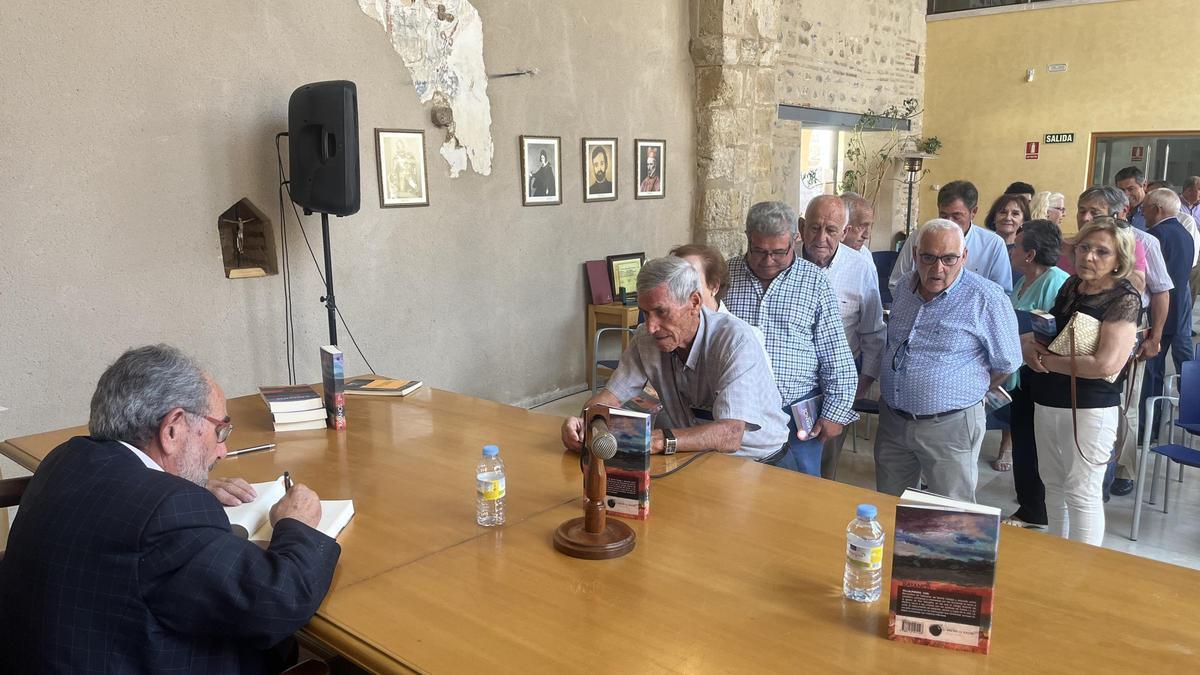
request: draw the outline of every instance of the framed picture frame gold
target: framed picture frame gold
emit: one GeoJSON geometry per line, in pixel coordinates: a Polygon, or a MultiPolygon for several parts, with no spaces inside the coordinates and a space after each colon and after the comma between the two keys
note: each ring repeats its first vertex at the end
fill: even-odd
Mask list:
{"type": "Polygon", "coordinates": [[[424,134],[423,130],[375,128],[375,134],[380,208],[429,206],[429,200],[424,143],[424,134]]]}

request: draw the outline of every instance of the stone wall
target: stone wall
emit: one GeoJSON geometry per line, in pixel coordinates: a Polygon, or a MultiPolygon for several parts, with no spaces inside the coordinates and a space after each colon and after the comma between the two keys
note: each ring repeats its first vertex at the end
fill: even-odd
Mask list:
{"type": "MultiPolygon", "coordinates": [[[[854,113],[882,110],[912,97],[924,102],[924,56],[926,37],[925,0],[894,0],[885,3],[874,0],[817,0],[784,3],[781,14],[780,50],[775,67],[777,93],[780,103],[854,113]],[[917,58],[921,60],[920,72],[914,72],[917,58]]],[[[800,123],[778,120],[774,123],[772,192],[795,207],[798,182],[800,123]]],[[[902,173],[898,164],[895,172],[887,181],[891,186],[882,188],[876,205],[877,222],[871,248],[886,248],[891,233],[904,228],[907,187],[898,181],[902,173]]],[[[914,120],[912,133],[921,134],[921,118],[914,120]]]]}
{"type": "MultiPolygon", "coordinates": [[[[781,103],[855,113],[901,105],[905,98],[924,99],[924,75],[914,72],[914,60],[925,51],[925,0],[900,0],[884,3],[873,0],[814,0],[801,3],[770,0],[693,0],[693,32],[692,55],[697,77],[697,238],[718,246],[728,255],[744,249],[743,225],[746,209],[761,199],[779,199],[797,206],[800,142],[800,123],[779,121],[776,106],[781,103]]],[[[885,246],[891,230],[904,228],[904,185],[889,179],[890,188],[883,189],[877,206],[877,227],[873,247],[885,246]]],[[[912,130],[920,133],[919,119],[912,130]]]]}

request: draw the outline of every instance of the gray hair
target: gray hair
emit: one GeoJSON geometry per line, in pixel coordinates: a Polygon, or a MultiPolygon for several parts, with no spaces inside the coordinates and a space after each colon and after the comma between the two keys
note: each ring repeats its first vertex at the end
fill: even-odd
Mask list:
{"type": "Polygon", "coordinates": [[[172,408],[181,408],[195,415],[208,415],[211,386],[203,371],[195,361],[172,346],[160,344],[130,349],[123,354],[101,374],[91,401],[89,431],[94,438],[102,440],[121,440],[143,449],[157,433],[162,419],[172,408]]]}
{"type": "Polygon", "coordinates": [[[961,228],[958,224],[947,219],[938,218],[928,221],[919,228],[914,241],[914,251],[919,248],[924,237],[929,233],[946,230],[955,232],[960,252],[965,246],[965,238],[961,228]]]}
{"type": "Polygon", "coordinates": [[[1200,187],[1200,176],[1190,176],[1183,181],[1182,189],[1186,189],[1191,188],[1200,187]]]}
{"type": "Polygon", "coordinates": [[[1078,202],[1097,200],[1103,200],[1108,206],[1109,214],[1114,215],[1127,208],[1129,203],[1128,198],[1122,191],[1112,186],[1104,186],[1094,185],[1083,191],[1078,198],[1078,202]]]}
{"type": "Polygon", "coordinates": [[[873,211],[872,204],[856,192],[845,192],[840,196],[847,213],[847,224],[853,221],[856,215],[864,211],[873,211]]]}
{"type": "Polygon", "coordinates": [[[666,256],[651,260],[643,265],[637,277],[637,290],[640,295],[651,291],[661,285],[666,284],[669,295],[675,304],[685,304],[692,294],[700,292],[700,281],[699,274],[689,262],[677,256],[666,256]]]}
{"type": "Polygon", "coordinates": [[[1155,206],[1170,217],[1175,217],[1175,214],[1179,213],[1182,205],[1179,196],[1172,189],[1163,187],[1153,190],[1148,193],[1146,197],[1146,203],[1155,206]]]}
{"type": "Polygon", "coordinates": [[[798,223],[795,211],[785,203],[776,201],[770,202],[760,202],[753,205],[748,212],[746,222],[746,235],[753,235],[778,236],[785,234],[797,235],[798,231],[798,223]]]}

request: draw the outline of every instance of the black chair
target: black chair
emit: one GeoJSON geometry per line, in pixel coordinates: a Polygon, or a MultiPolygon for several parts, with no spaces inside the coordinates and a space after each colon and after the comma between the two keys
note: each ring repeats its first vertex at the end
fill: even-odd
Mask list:
{"type": "Polygon", "coordinates": [[[875,251],[871,253],[878,272],[878,280],[881,299],[884,308],[890,308],[892,301],[892,295],[889,289],[889,280],[899,256],[897,251],[875,251]]]}

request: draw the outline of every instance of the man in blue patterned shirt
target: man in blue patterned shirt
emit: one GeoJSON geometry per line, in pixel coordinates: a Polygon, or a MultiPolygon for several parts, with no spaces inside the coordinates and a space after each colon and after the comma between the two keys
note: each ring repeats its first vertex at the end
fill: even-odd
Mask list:
{"type": "Polygon", "coordinates": [[[978,459],[985,429],[984,395],[1021,366],[1022,355],[1016,318],[1009,299],[999,286],[964,268],[969,253],[960,227],[954,221],[935,219],[922,226],[913,240],[916,271],[902,278],[895,290],[880,375],[881,411],[875,450],[877,490],[899,496],[906,488],[915,487],[923,473],[932,492],[973,503],[978,474],[978,459]]]}
{"type": "Polygon", "coordinates": [[[764,202],[753,205],[747,216],[748,253],[729,260],[730,282],[725,301],[731,313],[763,331],[774,375],[789,421],[789,455],[776,465],[819,477],[823,442],[841,435],[844,425],[858,419],[852,408],[859,375],[846,339],[835,293],[821,269],[797,256],[798,222],[794,211],[782,202],[764,202]],[[810,432],[798,432],[791,410],[792,403],[822,395],[818,418],[810,432]]]}

